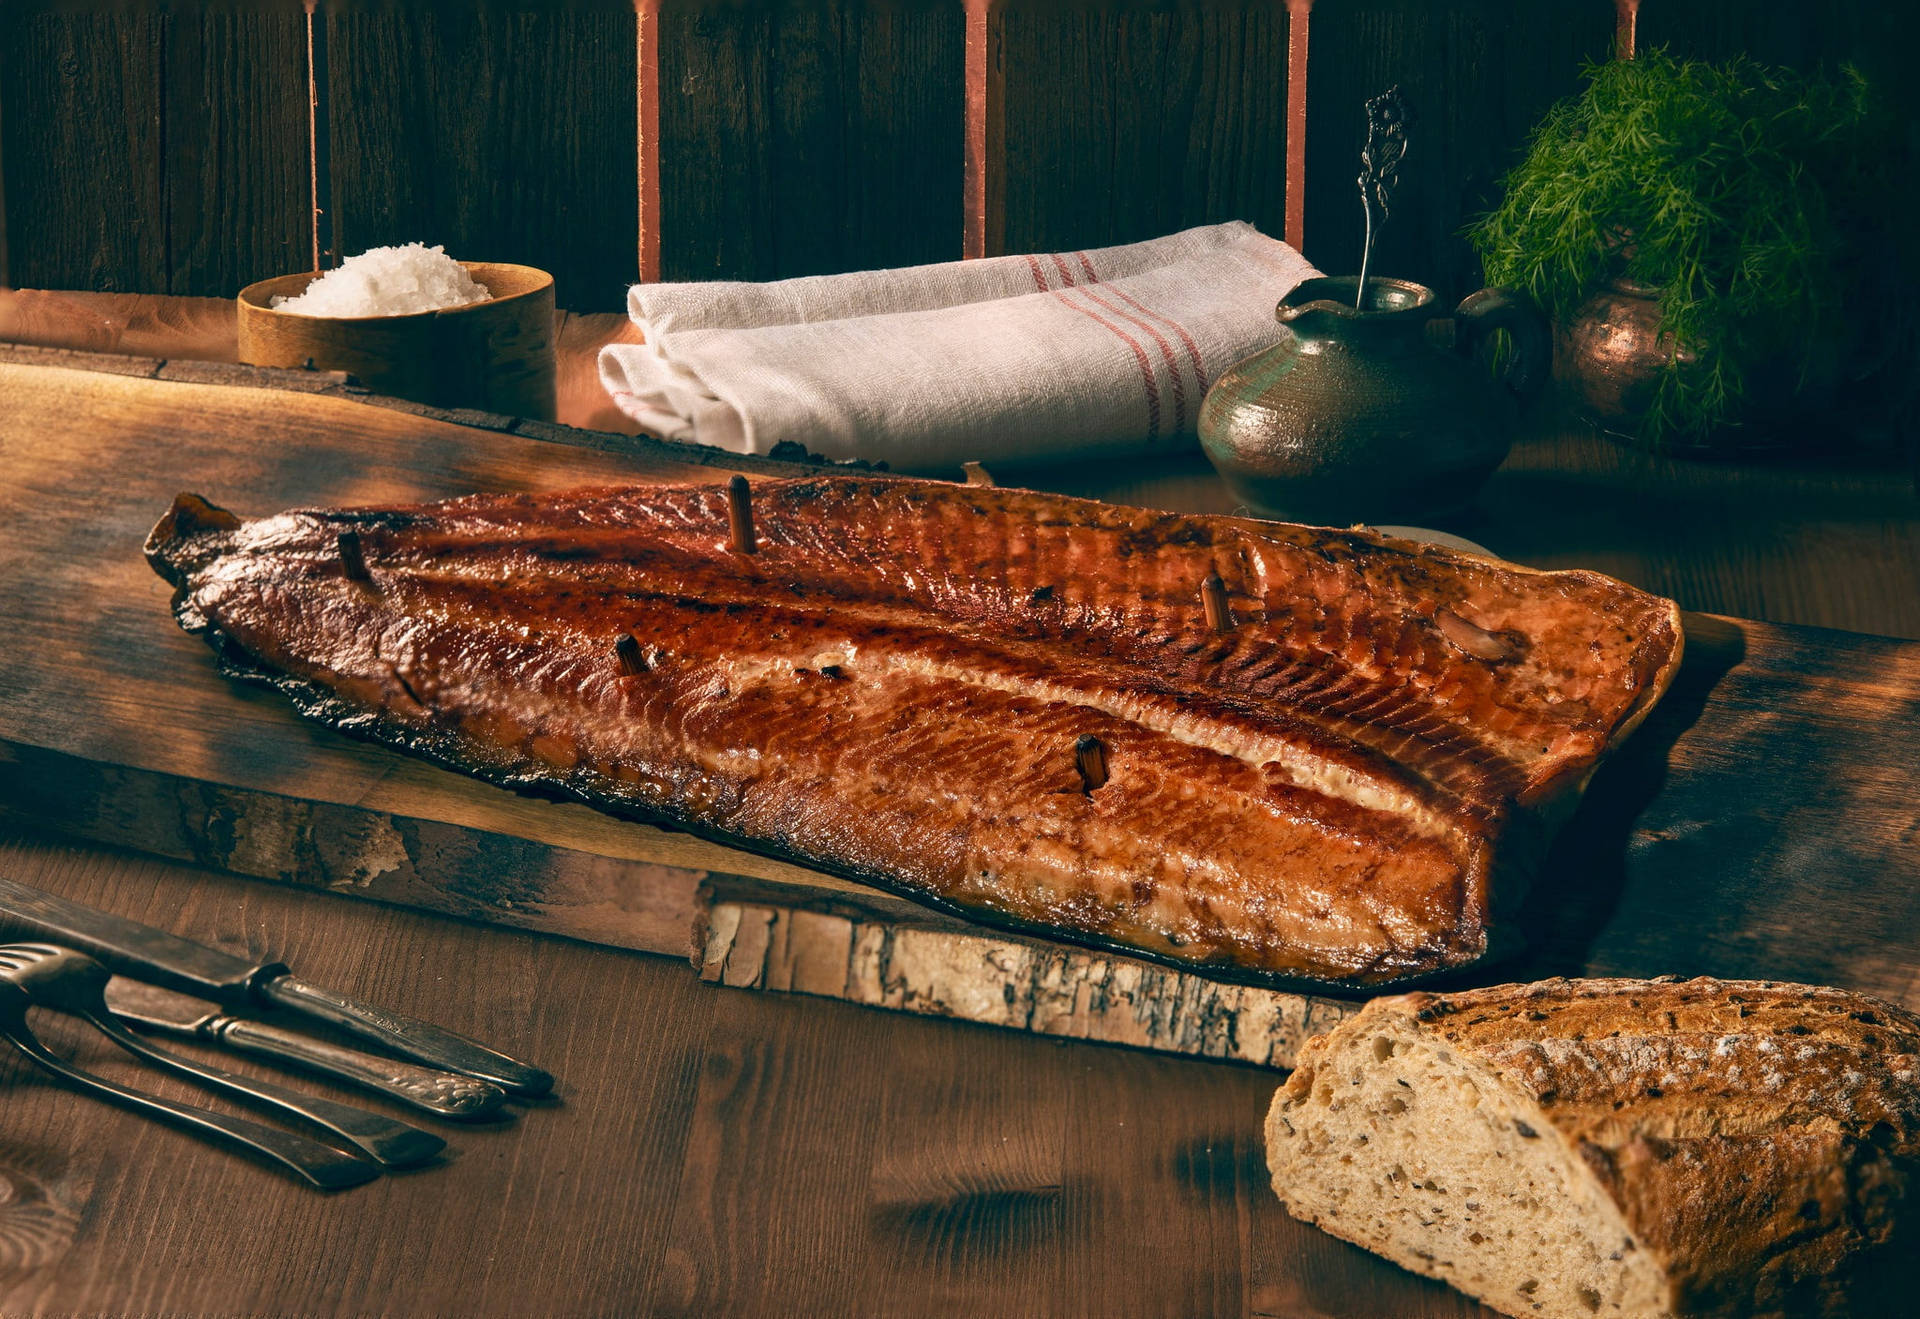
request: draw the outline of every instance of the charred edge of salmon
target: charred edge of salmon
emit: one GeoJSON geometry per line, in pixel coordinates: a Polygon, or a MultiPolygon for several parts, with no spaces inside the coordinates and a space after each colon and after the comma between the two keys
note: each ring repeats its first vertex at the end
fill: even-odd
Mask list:
{"type": "Polygon", "coordinates": [[[384,714],[354,706],[321,685],[268,668],[216,626],[207,623],[198,630],[216,653],[220,673],[232,679],[271,688],[287,698],[301,716],[347,737],[392,748],[468,777],[533,798],[586,805],[609,816],[693,835],[721,845],[846,879],[905,899],[972,924],[1055,944],[1063,943],[1162,966],[1217,982],[1287,992],[1353,997],[1446,985],[1452,977],[1518,950],[1519,945],[1470,914],[1452,946],[1438,954],[1454,958],[1445,964],[1407,970],[1381,964],[1350,979],[1329,979],[1250,968],[1215,958],[1189,958],[1102,938],[1094,934],[1005,915],[991,908],[965,905],[901,882],[891,875],[786,849],[771,841],[736,835],[682,815],[642,810],[623,799],[596,792],[587,786],[534,773],[518,773],[480,764],[461,756],[458,734],[402,726],[384,714]]]}
{"type": "Polygon", "coordinates": [[[179,551],[188,539],[204,532],[226,532],[236,530],[243,524],[238,516],[197,494],[184,491],[176,496],[171,506],[151,530],[143,546],[145,557],[159,575],[178,588],[186,587],[186,569],[179,561],[179,551]]]}

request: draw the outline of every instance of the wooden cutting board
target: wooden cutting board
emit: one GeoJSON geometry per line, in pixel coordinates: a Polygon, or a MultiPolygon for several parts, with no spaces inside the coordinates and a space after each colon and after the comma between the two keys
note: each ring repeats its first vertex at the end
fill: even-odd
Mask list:
{"type": "MultiPolygon", "coordinates": [[[[567,805],[528,800],[299,721],[277,694],[220,679],[203,642],[180,632],[139,546],[176,491],[192,489],[246,516],[303,504],[401,502],[480,491],[541,490],[625,480],[720,480],[725,466],[775,471],[779,464],[490,416],[372,407],[336,379],[295,373],[268,390],[242,369],[118,361],[114,371],[0,363],[0,491],[9,533],[0,539],[0,610],[11,657],[0,669],[0,804],[21,822],[94,842],[126,846],[250,875],[655,953],[688,956],[709,981],[810,993],[1039,1031],[1285,1067],[1300,1040],[1351,1010],[1341,1002],[1228,986],[1121,958],[985,931],[832,877],[567,805]]],[[[1687,661],[1671,695],[1596,784],[1561,839],[1523,918],[1534,948],[1524,961],[1480,973],[1482,982],[1540,974],[1717,974],[1814,980],[1920,1001],[1920,644],[1690,615],[1687,661]]]]}

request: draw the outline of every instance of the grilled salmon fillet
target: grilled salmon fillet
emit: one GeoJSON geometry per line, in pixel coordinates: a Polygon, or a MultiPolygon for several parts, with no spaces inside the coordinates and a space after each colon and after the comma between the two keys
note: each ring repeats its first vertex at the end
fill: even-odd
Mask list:
{"type": "Polygon", "coordinates": [[[1607,750],[1648,713],[1679,662],[1677,607],[1593,572],[1542,572],[1375,535],[1223,517],[1173,516],[1030,492],[880,477],[826,476],[725,486],[669,485],[464,499],[389,509],[300,510],[250,522],[183,494],[146,546],[187,630],[206,634],[233,672],[275,683],[310,717],[525,792],[576,799],[895,890],[973,917],[1241,978],[1355,988],[1404,983],[1484,959],[1560,818],[1607,750]]]}

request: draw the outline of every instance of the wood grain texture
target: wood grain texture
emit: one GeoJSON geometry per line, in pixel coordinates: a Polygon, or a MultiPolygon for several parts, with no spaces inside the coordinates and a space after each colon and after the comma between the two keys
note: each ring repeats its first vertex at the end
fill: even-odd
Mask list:
{"type": "MultiPolygon", "coordinates": [[[[1484,542],[1506,557],[1545,568],[1591,566],[1677,600],[1690,610],[1920,640],[1920,502],[1912,477],[1889,467],[1814,461],[1721,463],[1658,458],[1604,439],[1547,405],[1532,416],[1511,456],[1490,482],[1475,509],[1446,528],[1484,542]]],[[[233,311],[230,303],[149,296],[0,291],[0,340],[100,351],[139,352],[170,359],[233,359],[233,311]]],[[[1234,504],[1203,457],[1191,455],[1154,462],[1033,469],[1022,477],[1033,488],[1179,511],[1231,512],[1234,504]]],[[[631,434],[637,429],[612,407],[598,383],[594,360],[600,345],[634,333],[623,314],[563,315],[557,334],[561,421],[573,427],[631,434]]],[[[133,365],[135,374],[155,374],[156,367],[133,365]]]]}
{"type": "Polygon", "coordinates": [[[198,0],[166,9],[164,68],[165,115],[164,224],[168,252],[165,291],[176,294],[230,297],[249,282],[310,267],[313,235],[306,70],[306,15],[300,0],[198,0]]]}
{"type": "MultiPolygon", "coordinates": [[[[225,298],[187,298],[148,294],[112,294],[0,289],[0,342],[105,353],[122,353],[173,361],[231,362],[237,360],[236,303],[225,298]]],[[[555,324],[557,420],[571,427],[638,435],[639,425],[617,408],[600,383],[597,368],[598,350],[610,342],[638,342],[638,329],[624,313],[558,313],[555,324]]]]}
{"type": "Polygon", "coordinates": [[[14,284],[110,291],[165,291],[169,258],[165,218],[162,58],[165,20],[156,10],[118,7],[83,8],[45,0],[0,5],[0,168],[5,172],[8,280],[14,284]]]}
{"type": "Polygon", "coordinates": [[[304,14],[299,0],[197,0],[171,5],[74,6],[28,0],[0,10],[0,161],[6,172],[9,279],[15,283],[104,291],[140,291],[229,296],[249,280],[307,265],[310,240],[304,14]]]}
{"type": "Polygon", "coordinates": [[[333,243],[329,264],[373,246],[414,241],[443,245],[455,258],[534,265],[555,274],[557,304],[578,312],[616,309],[638,274],[637,84],[636,17],[631,0],[548,0],[533,4],[401,3],[397,0],[329,0],[317,29],[325,44],[325,103],[330,171],[325,185],[333,243]]]}
{"type": "Polygon", "coordinates": [[[765,279],[952,260],[961,255],[963,122],[964,14],[960,0],[836,0],[825,4],[785,0],[662,0],[658,13],[661,270],[663,279],[765,279]]]}
{"type": "Polygon", "coordinates": [[[1450,304],[1479,286],[1479,262],[1458,231],[1492,204],[1498,179],[1518,160],[1528,133],[1550,104],[1577,89],[1581,61],[1607,58],[1614,35],[1614,8],[1604,0],[1545,5],[1519,0],[1317,0],[1312,9],[1309,79],[1305,255],[1328,273],[1357,272],[1363,229],[1356,179],[1365,132],[1364,102],[1396,84],[1401,87],[1409,112],[1409,143],[1389,224],[1376,238],[1375,272],[1430,285],[1450,304]]]}
{"type": "Polygon", "coordinates": [[[1284,5],[1267,0],[1209,0],[1193,3],[1132,2],[1114,5],[1036,0],[1004,0],[990,17],[990,93],[1002,127],[1000,248],[1011,252],[1069,250],[1140,240],[1205,223],[1242,218],[1275,235],[1285,224],[1287,17],[1284,5]]]}

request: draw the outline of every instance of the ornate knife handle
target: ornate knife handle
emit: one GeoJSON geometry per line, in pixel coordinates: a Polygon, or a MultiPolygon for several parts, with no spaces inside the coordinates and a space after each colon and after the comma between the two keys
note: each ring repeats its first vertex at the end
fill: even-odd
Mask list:
{"type": "Polygon", "coordinates": [[[291,1064],[316,1073],[348,1081],[438,1116],[476,1121],[493,1116],[505,1101],[505,1091],[489,1082],[348,1049],[259,1022],[222,1016],[204,1028],[209,1034],[238,1052],[291,1064]]]}
{"type": "Polygon", "coordinates": [[[518,1061],[460,1035],[398,1013],[376,1008],[303,982],[290,975],[280,975],[256,985],[255,993],[266,1001],[372,1041],[413,1060],[489,1081],[510,1093],[531,1098],[547,1094],[553,1086],[551,1074],[518,1061]]]}

